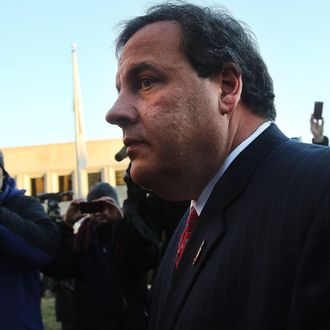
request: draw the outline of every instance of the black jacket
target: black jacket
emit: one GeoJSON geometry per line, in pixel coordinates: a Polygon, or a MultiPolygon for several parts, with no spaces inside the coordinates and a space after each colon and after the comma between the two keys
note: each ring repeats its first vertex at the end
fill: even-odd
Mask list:
{"type": "Polygon", "coordinates": [[[315,142],[314,138],[312,139],[312,143],[314,144],[326,146],[329,146],[329,140],[327,136],[325,136],[324,135],[323,140],[322,142],[315,142]]]}
{"type": "Polygon", "coordinates": [[[75,277],[74,297],[75,323],[74,329],[85,330],[142,330],[146,329],[149,304],[149,293],[146,280],[147,271],[152,268],[158,263],[159,257],[158,241],[153,233],[138,216],[129,214],[126,206],[125,219],[119,223],[112,226],[112,231],[103,235],[96,232],[92,222],[89,229],[85,230],[84,237],[74,237],[72,229],[61,223],[62,241],[59,251],[55,259],[44,270],[45,275],[61,278],[75,277]],[[87,240],[91,241],[88,247],[84,244],[87,240]],[[80,244],[78,248],[76,243],[80,238],[80,244]]]}
{"type": "Polygon", "coordinates": [[[188,242],[179,265],[175,271],[175,259],[178,242],[185,223],[181,223],[173,236],[158,272],[154,287],[149,330],[284,330],[330,330],[330,149],[310,144],[298,143],[287,138],[273,124],[237,156],[217,183],[201,213],[195,228],[188,242]]]}

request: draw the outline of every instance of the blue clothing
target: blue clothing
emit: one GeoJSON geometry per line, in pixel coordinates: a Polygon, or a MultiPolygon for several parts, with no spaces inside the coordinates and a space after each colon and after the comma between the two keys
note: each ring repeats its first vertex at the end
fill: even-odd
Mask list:
{"type": "Polygon", "coordinates": [[[0,202],[4,202],[5,201],[11,197],[17,195],[26,193],[25,192],[25,190],[20,190],[16,188],[16,182],[13,178],[9,176],[7,172],[1,167],[3,169],[4,173],[4,182],[1,188],[0,193],[0,202]]]}
{"type": "Polygon", "coordinates": [[[56,252],[59,239],[59,234],[56,224],[50,220],[40,204],[32,197],[25,196],[21,193],[17,193],[5,199],[0,202],[0,330],[39,330],[43,329],[40,307],[40,277],[39,268],[49,262],[56,252]]]}

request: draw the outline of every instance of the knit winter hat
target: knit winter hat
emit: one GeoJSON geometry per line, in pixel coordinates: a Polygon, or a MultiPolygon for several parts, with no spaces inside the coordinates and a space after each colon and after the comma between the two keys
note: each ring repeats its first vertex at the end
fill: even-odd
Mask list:
{"type": "Polygon", "coordinates": [[[90,202],[101,197],[107,196],[112,198],[117,204],[119,206],[118,196],[116,191],[114,187],[112,187],[109,183],[103,182],[98,182],[92,186],[89,191],[87,197],[87,201],[90,202]]]}

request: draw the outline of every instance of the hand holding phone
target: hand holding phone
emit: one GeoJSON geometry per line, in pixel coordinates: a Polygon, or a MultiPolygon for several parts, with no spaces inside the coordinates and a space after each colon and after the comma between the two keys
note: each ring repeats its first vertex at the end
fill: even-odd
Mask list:
{"type": "Polygon", "coordinates": [[[320,143],[322,142],[324,138],[323,134],[324,128],[324,120],[322,116],[323,112],[323,102],[320,102],[316,101],[314,105],[314,111],[310,119],[310,129],[313,136],[313,143],[320,143]]]}

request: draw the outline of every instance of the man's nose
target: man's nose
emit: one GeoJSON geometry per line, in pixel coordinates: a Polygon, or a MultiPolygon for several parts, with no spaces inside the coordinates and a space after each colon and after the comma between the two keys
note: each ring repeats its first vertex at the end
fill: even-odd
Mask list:
{"type": "Polygon", "coordinates": [[[111,108],[110,108],[106,114],[105,118],[108,123],[119,126],[119,127],[123,128],[128,125],[132,124],[136,122],[138,117],[138,114],[135,107],[134,106],[132,100],[127,97],[123,95],[119,95],[117,99],[111,108]]]}

